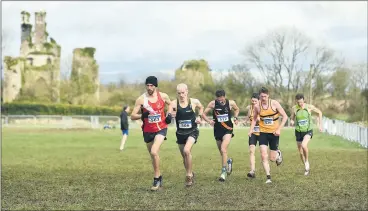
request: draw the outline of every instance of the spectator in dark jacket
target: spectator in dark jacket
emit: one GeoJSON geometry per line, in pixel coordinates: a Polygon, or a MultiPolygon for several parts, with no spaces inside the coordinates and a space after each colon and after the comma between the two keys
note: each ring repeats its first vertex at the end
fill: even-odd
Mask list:
{"type": "Polygon", "coordinates": [[[121,152],[124,149],[125,143],[127,139],[127,137],[129,133],[128,113],[130,111],[130,107],[126,105],[126,106],[123,107],[123,110],[120,115],[120,122],[122,133],[123,136],[122,136],[120,148],[121,152]]]}

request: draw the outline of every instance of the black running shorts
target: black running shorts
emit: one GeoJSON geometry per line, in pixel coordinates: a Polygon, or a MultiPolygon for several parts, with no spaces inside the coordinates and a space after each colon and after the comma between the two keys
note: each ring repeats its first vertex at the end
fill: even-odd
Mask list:
{"type": "Polygon", "coordinates": [[[180,134],[176,133],[177,140],[176,143],[179,144],[186,144],[187,141],[189,137],[193,137],[195,141],[195,143],[196,143],[199,136],[199,131],[200,130],[196,129],[191,132],[187,134],[180,134]]]}
{"type": "Polygon", "coordinates": [[[259,141],[259,135],[255,135],[254,132],[251,136],[250,138],[249,136],[249,145],[255,145],[256,146],[257,145],[257,141],[259,141]]]}
{"type": "Polygon", "coordinates": [[[233,130],[229,130],[220,128],[214,128],[214,136],[216,141],[223,141],[223,137],[227,134],[232,134],[232,137],[234,137],[234,135],[233,130]]]}
{"type": "Polygon", "coordinates": [[[167,132],[167,128],[165,128],[161,130],[156,132],[151,133],[149,132],[143,132],[144,141],[145,143],[149,143],[153,141],[154,141],[156,135],[160,134],[161,135],[165,136],[165,139],[164,140],[168,139],[166,138],[167,132]]]}
{"type": "Polygon", "coordinates": [[[309,135],[310,135],[310,136],[312,140],[313,134],[313,130],[310,130],[306,132],[301,132],[295,131],[296,141],[298,142],[302,142],[304,138],[304,136],[309,135]]]}
{"type": "Polygon", "coordinates": [[[274,151],[278,149],[279,141],[279,136],[276,136],[272,133],[262,133],[261,131],[259,138],[259,145],[265,145],[269,146],[270,150],[274,150],[274,151]]]}

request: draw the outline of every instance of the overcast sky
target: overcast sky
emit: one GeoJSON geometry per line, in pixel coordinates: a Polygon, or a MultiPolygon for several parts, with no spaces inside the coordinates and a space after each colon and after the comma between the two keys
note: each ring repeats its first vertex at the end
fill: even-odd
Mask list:
{"type": "Polygon", "coordinates": [[[174,70],[180,66],[184,60],[204,58],[208,61],[212,69],[217,70],[229,68],[234,64],[241,63],[243,59],[240,53],[244,46],[259,36],[274,28],[282,26],[293,26],[307,33],[307,35],[320,42],[324,43],[341,52],[349,62],[367,62],[367,2],[272,2],[268,1],[262,2],[192,2],[101,2],[36,2],[2,2],[2,30],[6,32],[9,38],[4,55],[19,56],[20,38],[21,11],[25,10],[31,13],[31,23],[34,24],[34,12],[44,9],[47,13],[46,19],[49,36],[54,38],[62,47],[62,61],[71,56],[74,48],[91,46],[97,49],[95,56],[100,68],[100,79],[102,83],[117,81],[122,78],[132,78],[140,80],[152,74],[167,78],[173,77],[174,70]]]}

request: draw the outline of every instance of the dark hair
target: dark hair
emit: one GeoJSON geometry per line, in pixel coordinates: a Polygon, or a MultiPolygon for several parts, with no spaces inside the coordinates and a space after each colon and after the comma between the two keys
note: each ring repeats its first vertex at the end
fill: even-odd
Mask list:
{"type": "Polygon", "coordinates": [[[217,96],[215,97],[220,97],[225,96],[225,91],[223,90],[217,90],[215,94],[217,96]]]}
{"type": "Polygon", "coordinates": [[[130,106],[127,105],[123,106],[123,109],[124,111],[130,106]]]}
{"type": "Polygon", "coordinates": [[[261,87],[260,91],[259,89],[259,94],[264,93],[264,94],[268,94],[269,92],[267,88],[263,87],[261,87]]]}
{"type": "Polygon", "coordinates": [[[253,93],[251,97],[252,98],[260,99],[259,98],[259,94],[257,93],[253,93]]]}
{"type": "Polygon", "coordinates": [[[298,93],[295,97],[296,100],[304,99],[304,95],[299,93],[299,95],[298,93]]]}

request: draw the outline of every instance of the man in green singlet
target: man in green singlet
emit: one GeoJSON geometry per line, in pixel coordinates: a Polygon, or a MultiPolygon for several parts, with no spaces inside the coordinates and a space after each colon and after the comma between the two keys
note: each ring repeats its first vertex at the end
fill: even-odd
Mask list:
{"type": "Polygon", "coordinates": [[[294,120],[295,118],[295,133],[297,144],[298,149],[300,153],[300,156],[305,167],[305,171],[304,175],[309,175],[310,170],[310,166],[308,158],[309,158],[308,153],[308,144],[313,135],[313,128],[311,116],[311,111],[315,112],[319,114],[319,119],[318,123],[320,132],[323,130],[322,125],[322,113],[319,109],[314,106],[310,104],[306,104],[304,100],[304,94],[297,94],[295,98],[298,105],[293,106],[290,119],[291,126],[294,126],[294,120]]]}

